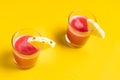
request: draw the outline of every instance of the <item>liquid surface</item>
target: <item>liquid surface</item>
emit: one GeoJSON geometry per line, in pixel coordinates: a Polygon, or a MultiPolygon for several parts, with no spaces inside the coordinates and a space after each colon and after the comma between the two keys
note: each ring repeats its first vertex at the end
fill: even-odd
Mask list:
{"type": "Polygon", "coordinates": [[[75,16],[71,18],[70,21],[71,26],[79,31],[83,32],[87,32],[88,31],[88,27],[87,18],[83,16],[75,16]]]}
{"type": "Polygon", "coordinates": [[[39,50],[33,46],[28,42],[28,38],[32,36],[25,35],[23,36],[22,36],[17,39],[16,40],[14,46],[16,50],[23,54],[33,54],[37,52],[39,50]]]}

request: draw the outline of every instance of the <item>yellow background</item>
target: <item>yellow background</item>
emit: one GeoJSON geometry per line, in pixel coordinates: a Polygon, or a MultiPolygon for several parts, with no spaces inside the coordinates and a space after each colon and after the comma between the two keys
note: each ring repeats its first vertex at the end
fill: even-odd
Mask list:
{"type": "Polygon", "coordinates": [[[120,80],[120,29],[120,13],[119,8],[120,10],[120,4],[119,0],[32,0],[13,0],[5,1],[7,0],[1,0],[0,3],[0,80],[120,80]],[[44,51],[41,51],[41,55],[40,55],[36,65],[35,67],[28,70],[18,70],[12,60],[12,54],[11,39],[13,34],[18,30],[24,28],[33,28],[40,32],[42,35],[48,37],[52,39],[57,43],[55,47],[56,48],[50,48],[44,51]],[[106,34],[106,38],[104,40],[100,38],[93,36],[90,37],[87,43],[83,48],[75,49],[69,47],[64,43],[63,42],[64,34],[68,24],[67,20],[68,18],[69,13],[75,9],[86,9],[90,11],[95,14],[96,17],[98,22],[104,30],[106,34]]]}

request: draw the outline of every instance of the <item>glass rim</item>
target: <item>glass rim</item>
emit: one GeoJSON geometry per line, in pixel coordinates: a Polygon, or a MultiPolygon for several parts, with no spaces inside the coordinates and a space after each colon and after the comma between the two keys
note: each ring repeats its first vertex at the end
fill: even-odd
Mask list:
{"type": "MultiPolygon", "coordinates": [[[[68,17],[68,23],[71,27],[70,19],[75,12],[78,12],[83,11],[88,13],[92,16],[94,21],[97,22],[97,20],[94,14],[90,12],[91,11],[84,9],[86,10],[81,9],[80,11],[80,9],[76,9],[76,10],[71,11],[68,17]]],[[[80,33],[88,33],[92,31],[91,29],[90,31],[89,27],[87,32],[78,31],[78,30],[74,28],[74,30],[75,30],[80,33]]],[[[80,14],[80,13],[79,12],[79,14],[80,14]]],[[[83,14],[83,16],[84,16],[84,15],[83,14]]]]}
{"type": "MultiPolygon", "coordinates": [[[[14,42],[12,41],[14,41],[14,37],[20,32],[30,30],[33,32],[35,32],[40,36],[41,36],[39,32],[34,29],[28,28],[24,28],[26,29],[21,29],[15,32],[12,36],[11,40],[12,48],[16,50],[14,46],[14,42]]],[[[39,49],[38,52],[40,49],[39,47],[39,49]]]]}

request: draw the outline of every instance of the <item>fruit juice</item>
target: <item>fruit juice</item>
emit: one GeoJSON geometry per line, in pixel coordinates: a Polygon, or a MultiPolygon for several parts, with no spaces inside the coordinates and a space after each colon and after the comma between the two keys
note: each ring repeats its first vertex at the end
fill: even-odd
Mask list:
{"type": "Polygon", "coordinates": [[[28,42],[28,38],[32,37],[28,35],[21,35],[23,36],[19,36],[18,39],[17,37],[13,44],[14,50],[14,58],[15,62],[19,68],[24,69],[30,68],[34,66],[39,55],[39,49],[36,48],[28,42]]]}
{"type": "Polygon", "coordinates": [[[90,35],[90,31],[88,29],[87,18],[86,17],[77,15],[78,16],[74,16],[69,19],[69,25],[67,31],[66,39],[68,43],[71,47],[82,47],[86,42],[90,35]]]}

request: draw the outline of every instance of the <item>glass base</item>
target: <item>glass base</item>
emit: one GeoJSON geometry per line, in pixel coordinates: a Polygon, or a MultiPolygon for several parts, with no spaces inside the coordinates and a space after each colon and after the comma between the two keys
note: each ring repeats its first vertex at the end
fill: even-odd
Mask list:
{"type": "Polygon", "coordinates": [[[18,65],[15,59],[13,59],[13,62],[16,64],[17,68],[24,70],[26,69],[30,69],[30,68],[34,67],[34,65],[27,67],[25,67],[18,65]]]}
{"type": "Polygon", "coordinates": [[[71,43],[71,42],[67,36],[67,34],[65,34],[65,38],[68,46],[69,46],[73,48],[81,48],[82,46],[83,45],[79,45],[71,43]]]}

